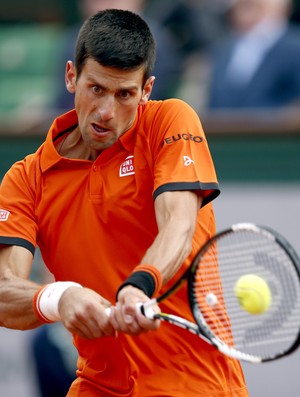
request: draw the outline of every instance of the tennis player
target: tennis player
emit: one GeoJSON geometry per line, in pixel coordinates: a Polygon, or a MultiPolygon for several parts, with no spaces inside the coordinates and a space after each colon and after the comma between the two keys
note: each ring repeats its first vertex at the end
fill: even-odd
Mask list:
{"type": "MultiPolygon", "coordinates": [[[[0,192],[0,325],[8,328],[26,330],[59,320],[72,335],[79,354],[77,376],[69,391],[68,397],[125,396],[156,397],[160,396],[187,397],[248,397],[240,363],[224,356],[199,338],[182,329],[147,319],[135,309],[137,302],[144,302],[159,293],[183,273],[197,249],[215,233],[215,221],[211,202],[220,192],[207,141],[196,113],[185,103],[177,99],[154,101],[149,100],[154,81],[151,73],[155,60],[155,42],[147,24],[136,14],[122,10],[104,10],[89,18],[82,26],[77,41],[75,63],[68,62],[66,68],[66,85],[69,92],[75,94],[75,109],[59,117],[53,122],[45,141],[37,151],[13,165],[3,179],[0,192]],[[40,286],[29,279],[33,256],[37,245],[41,251],[45,262],[57,282],[40,286]],[[104,310],[107,306],[113,307],[109,317],[104,310]]],[[[184,286],[160,307],[192,320],[184,286]]]]}

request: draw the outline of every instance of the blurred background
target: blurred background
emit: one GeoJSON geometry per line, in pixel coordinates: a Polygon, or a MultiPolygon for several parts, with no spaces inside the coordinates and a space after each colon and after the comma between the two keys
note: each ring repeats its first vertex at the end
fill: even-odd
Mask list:
{"type": "MultiPolygon", "coordinates": [[[[67,93],[64,83],[64,70],[66,61],[72,59],[79,26],[84,19],[98,10],[106,8],[124,8],[140,13],[149,23],[157,40],[158,59],[155,71],[156,83],[151,99],[180,98],[188,102],[198,113],[207,136],[219,178],[222,194],[215,202],[218,230],[222,229],[235,222],[247,221],[270,226],[285,236],[300,254],[300,10],[300,0],[50,0],[12,0],[0,3],[0,179],[12,164],[37,148],[44,139],[53,118],[73,107],[73,96],[67,93]]],[[[0,329],[0,395],[7,397],[63,397],[74,376],[76,355],[69,337],[59,325],[46,325],[38,330],[24,332],[0,329]]],[[[278,397],[299,395],[298,367],[300,351],[287,358],[263,366],[243,365],[251,397],[278,397]]],[[[51,280],[37,251],[32,276],[36,280],[51,280]]]]}

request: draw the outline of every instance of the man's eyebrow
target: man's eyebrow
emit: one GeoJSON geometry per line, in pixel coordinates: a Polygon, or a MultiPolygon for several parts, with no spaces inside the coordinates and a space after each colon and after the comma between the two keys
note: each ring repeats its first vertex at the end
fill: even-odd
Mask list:
{"type": "Polygon", "coordinates": [[[128,90],[126,91],[131,91],[138,90],[139,89],[138,85],[131,85],[133,86],[127,86],[121,87],[120,86],[119,91],[128,90]]]}
{"type": "Polygon", "coordinates": [[[93,77],[91,76],[87,76],[87,81],[91,83],[95,84],[102,87],[102,84],[93,77]]]}
{"type": "MultiPolygon", "coordinates": [[[[140,88],[139,87],[137,84],[133,84],[133,85],[126,86],[122,86],[118,87],[118,91],[136,91],[140,88]]],[[[87,79],[89,83],[92,83],[98,86],[103,89],[107,89],[109,88],[105,86],[94,78],[95,77],[89,76],[87,76],[87,79]]]]}

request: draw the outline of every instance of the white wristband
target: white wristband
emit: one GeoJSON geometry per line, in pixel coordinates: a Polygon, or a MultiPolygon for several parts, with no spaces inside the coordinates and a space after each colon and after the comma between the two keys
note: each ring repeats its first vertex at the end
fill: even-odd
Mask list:
{"type": "Polygon", "coordinates": [[[74,282],[55,282],[45,286],[38,294],[36,301],[36,309],[41,318],[47,322],[51,322],[60,321],[61,319],[58,309],[59,300],[64,292],[70,287],[77,287],[82,288],[82,285],[74,282]]]}

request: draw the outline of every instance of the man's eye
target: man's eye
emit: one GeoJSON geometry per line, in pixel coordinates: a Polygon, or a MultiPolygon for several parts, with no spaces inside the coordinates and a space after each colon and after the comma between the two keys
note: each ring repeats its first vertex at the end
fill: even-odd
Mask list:
{"type": "Polygon", "coordinates": [[[130,98],[130,93],[127,91],[120,91],[120,92],[119,96],[124,99],[128,98],[129,96],[130,98]]]}
{"type": "Polygon", "coordinates": [[[99,86],[93,86],[92,89],[93,92],[97,94],[101,92],[101,90],[99,86]]]}

